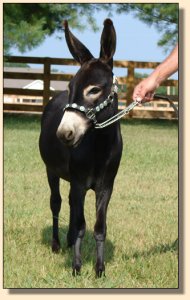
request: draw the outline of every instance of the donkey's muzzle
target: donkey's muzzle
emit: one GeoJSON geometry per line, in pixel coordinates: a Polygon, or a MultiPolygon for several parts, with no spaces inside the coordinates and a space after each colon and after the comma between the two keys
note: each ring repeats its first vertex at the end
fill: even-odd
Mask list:
{"type": "Polygon", "coordinates": [[[59,129],[56,134],[59,139],[60,140],[65,144],[72,145],[74,140],[75,134],[74,128],[61,128],[61,130],[59,129]]]}
{"type": "Polygon", "coordinates": [[[89,126],[89,124],[88,120],[74,111],[65,111],[62,119],[58,127],[56,134],[58,138],[62,142],[66,145],[71,146],[77,146],[81,140],[87,130],[89,126]]]}

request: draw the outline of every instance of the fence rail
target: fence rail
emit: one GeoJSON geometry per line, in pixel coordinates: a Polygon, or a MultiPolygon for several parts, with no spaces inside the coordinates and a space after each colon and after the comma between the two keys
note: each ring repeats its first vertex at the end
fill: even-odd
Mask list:
{"type": "MultiPolygon", "coordinates": [[[[43,73],[12,72],[4,71],[3,75],[4,79],[25,80],[42,80],[44,84],[43,90],[35,89],[28,89],[5,87],[3,90],[5,95],[22,95],[34,97],[42,97],[42,104],[32,103],[27,104],[13,103],[4,103],[4,111],[22,111],[41,112],[51,97],[59,91],[50,90],[50,85],[51,81],[70,81],[74,74],[51,73],[51,65],[77,66],[79,65],[74,59],[67,59],[43,57],[33,57],[11,56],[5,56],[4,58],[5,62],[14,63],[39,64],[43,64],[43,73]]],[[[135,85],[143,79],[135,78],[135,69],[141,68],[142,69],[153,69],[160,63],[154,62],[146,62],[124,61],[114,61],[114,68],[125,68],[126,70],[127,76],[123,77],[118,77],[118,81],[120,85],[126,86],[126,92],[119,92],[119,99],[121,99],[119,108],[121,109],[130,104],[132,100],[132,95],[135,85]]],[[[149,106],[137,107],[132,111],[130,112],[129,117],[158,118],[175,118],[175,113],[169,103],[165,102],[155,101],[149,106]]],[[[164,86],[178,87],[178,81],[176,80],[167,80],[161,84],[164,86]]]]}

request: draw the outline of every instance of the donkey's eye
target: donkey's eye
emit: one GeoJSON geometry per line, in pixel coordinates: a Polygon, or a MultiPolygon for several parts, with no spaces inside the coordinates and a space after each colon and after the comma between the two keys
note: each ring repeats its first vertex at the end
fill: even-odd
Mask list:
{"type": "Polygon", "coordinates": [[[93,85],[90,85],[86,87],[83,92],[84,99],[87,101],[94,101],[101,95],[102,91],[101,87],[93,85]]]}
{"type": "Polygon", "coordinates": [[[94,95],[99,93],[100,91],[101,93],[101,88],[97,87],[93,87],[88,93],[89,95],[92,94],[94,95]]]}

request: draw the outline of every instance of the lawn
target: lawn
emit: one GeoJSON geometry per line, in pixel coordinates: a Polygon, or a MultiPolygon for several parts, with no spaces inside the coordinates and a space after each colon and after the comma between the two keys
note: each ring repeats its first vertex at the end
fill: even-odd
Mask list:
{"type": "Polygon", "coordinates": [[[108,210],[107,223],[108,227],[105,256],[106,264],[106,277],[95,279],[94,265],[95,261],[95,243],[93,237],[93,229],[95,221],[95,201],[93,192],[89,191],[86,198],[85,209],[87,229],[82,248],[83,264],[81,276],[73,277],[71,273],[72,251],[66,248],[66,235],[68,227],[69,208],[68,199],[69,185],[65,182],[61,182],[61,191],[63,200],[60,218],[60,233],[62,249],[60,254],[53,254],[50,247],[51,239],[51,212],[49,206],[49,191],[44,166],[39,154],[38,145],[38,140],[40,128],[40,118],[32,116],[17,116],[5,115],[4,120],[4,288],[178,288],[178,143],[178,126],[176,121],[156,120],[133,120],[123,121],[121,126],[124,145],[122,160],[116,179],[111,201],[108,210]]]}

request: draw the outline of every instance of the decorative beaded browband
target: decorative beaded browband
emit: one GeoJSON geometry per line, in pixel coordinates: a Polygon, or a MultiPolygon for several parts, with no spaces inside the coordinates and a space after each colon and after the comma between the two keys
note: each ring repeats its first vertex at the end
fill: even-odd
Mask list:
{"type": "MultiPolygon", "coordinates": [[[[113,76],[113,83],[112,87],[111,92],[107,98],[107,99],[95,107],[93,108],[86,108],[85,106],[81,106],[75,103],[69,104],[68,104],[64,107],[64,111],[67,109],[72,109],[77,110],[84,113],[88,119],[92,120],[95,126],[97,122],[96,118],[96,114],[102,110],[106,107],[113,102],[115,92],[117,95],[118,87],[118,82],[116,76],[113,76]]],[[[96,126],[95,127],[96,129],[96,126]]]]}

